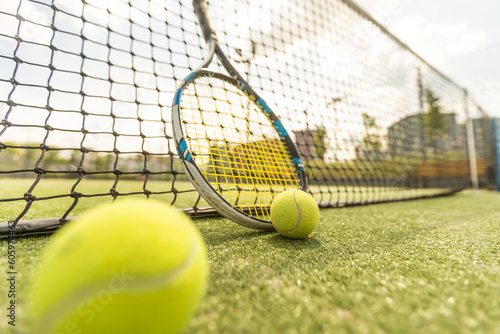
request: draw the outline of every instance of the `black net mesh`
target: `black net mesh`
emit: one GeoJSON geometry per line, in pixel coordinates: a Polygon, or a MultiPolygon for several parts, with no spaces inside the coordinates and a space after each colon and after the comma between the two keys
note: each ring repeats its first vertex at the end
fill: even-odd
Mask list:
{"type": "MultiPolygon", "coordinates": [[[[7,213],[0,213],[0,220],[49,218],[64,219],[76,215],[101,202],[126,196],[148,196],[171,203],[195,216],[214,212],[201,199],[185,176],[172,140],[171,105],[176,85],[201,62],[206,48],[190,1],[170,0],[8,0],[0,3],[0,199],[7,213]]],[[[223,50],[240,72],[278,115],[295,140],[306,165],[312,196],[324,207],[365,204],[450,194],[471,184],[466,131],[467,110],[478,109],[462,88],[443,76],[347,0],[238,1],[232,0],[209,1],[209,10],[223,50]]],[[[223,68],[214,61],[213,68],[224,73],[223,68]]]]}

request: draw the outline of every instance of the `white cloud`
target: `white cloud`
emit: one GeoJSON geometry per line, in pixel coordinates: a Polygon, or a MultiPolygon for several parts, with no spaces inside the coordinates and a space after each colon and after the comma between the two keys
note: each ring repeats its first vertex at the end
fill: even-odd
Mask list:
{"type": "Polygon", "coordinates": [[[419,15],[418,16],[402,18],[393,24],[390,29],[425,59],[434,65],[441,66],[445,64],[450,58],[465,55],[476,51],[486,43],[487,39],[485,32],[474,31],[465,24],[453,24],[449,25],[430,22],[423,17],[419,15]]]}

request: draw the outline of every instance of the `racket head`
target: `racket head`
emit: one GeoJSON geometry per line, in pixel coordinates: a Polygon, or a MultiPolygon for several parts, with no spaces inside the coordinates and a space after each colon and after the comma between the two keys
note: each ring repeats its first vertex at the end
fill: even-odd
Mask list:
{"type": "Polygon", "coordinates": [[[246,85],[231,77],[218,73],[203,69],[192,73],[184,80],[175,94],[172,111],[173,129],[174,137],[179,156],[185,168],[187,176],[204,199],[222,215],[240,224],[251,228],[269,230],[273,229],[270,219],[270,207],[273,199],[281,192],[290,189],[300,189],[307,191],[308,185],[304,167],[293,142],[279,120],[262,99],[257,99],[246,85]]]}

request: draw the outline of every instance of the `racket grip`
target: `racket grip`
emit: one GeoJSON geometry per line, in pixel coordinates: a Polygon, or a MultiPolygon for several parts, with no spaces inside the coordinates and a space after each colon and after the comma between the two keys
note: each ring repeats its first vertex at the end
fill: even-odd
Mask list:
{"type": "Polygon", "coordinates": [[[203,0],[193,0],[193,4],[194,10],[198,18],[199,22],[201,26],[204,37],[207,42],[211,39],[215,41],[218,40],[214,30],[209,16],[208,11],[207,3],[203,0]]]}

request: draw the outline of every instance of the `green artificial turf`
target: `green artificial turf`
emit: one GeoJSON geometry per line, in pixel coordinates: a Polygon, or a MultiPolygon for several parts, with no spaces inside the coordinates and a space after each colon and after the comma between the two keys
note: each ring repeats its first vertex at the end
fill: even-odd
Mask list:
{"type": "MultiPolygon", "coordinates": [[[[207,293],[185,333],[500,333],[500,193],[485,192],[476,196],[470,192],[463,192],[455,196],[339,209],[322,209],[319,228],[306,240],[289,240],[275,233],[253,231],[221,218],[195,221],[207,244],[211,271],[209,277],[207,293]]],[[[40,266],[40,255],[52,236],[23,238],[17,239],[18,303],[18,333],[24,333],[29,318],[28,293],[31,282],[40,266]]],[[[0,241],[0,271],[5,278],[7,269],[6,242],[0,241]]],[[[0,288],[1,309],[6,307],[6,283],[1,283],[0,288]]],[[[7,327],[5,317],[1,317],[0,332],[4,333],[7,327]]]]}

